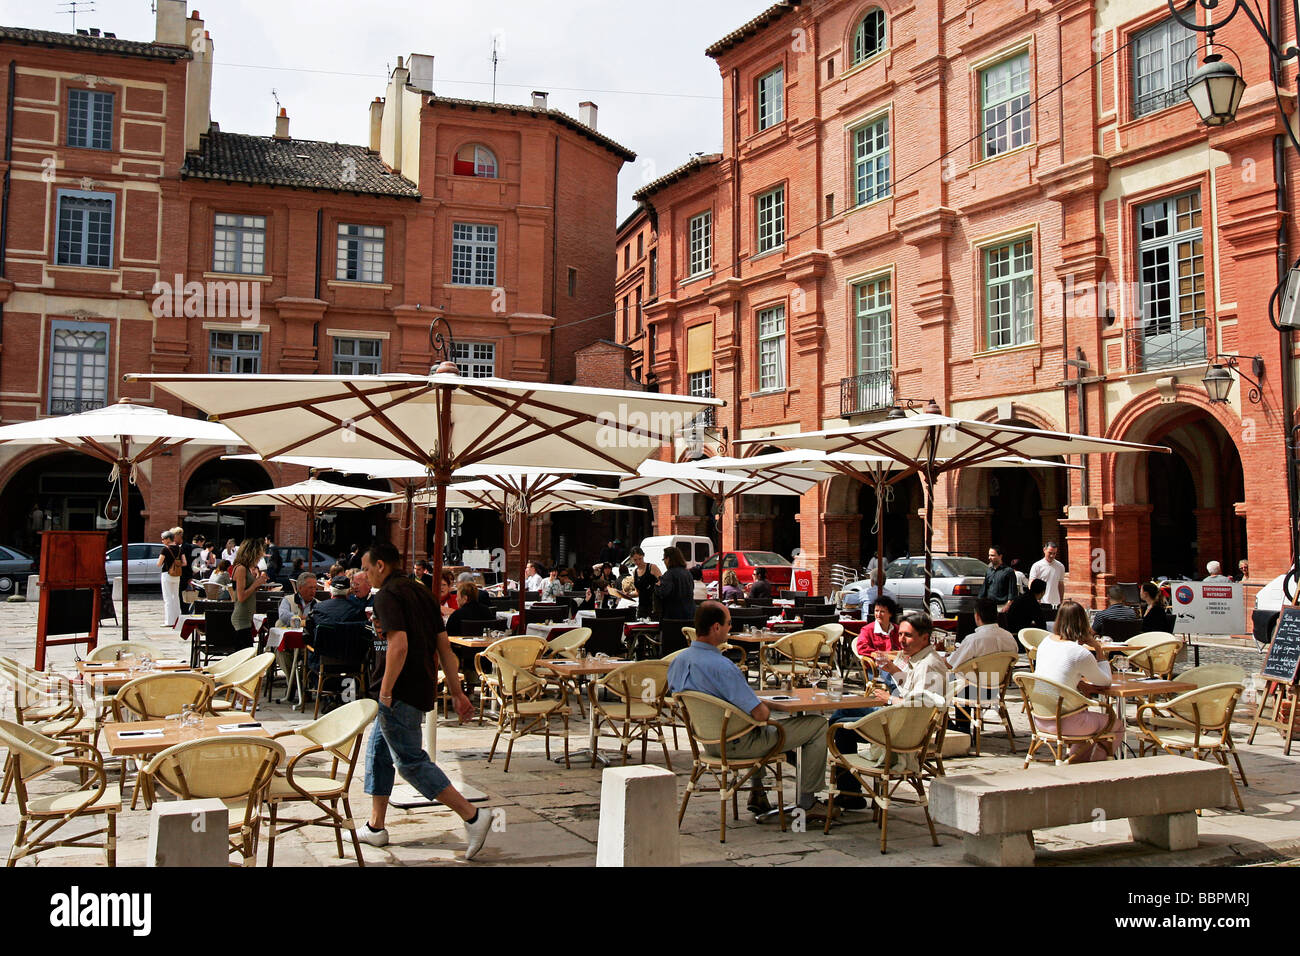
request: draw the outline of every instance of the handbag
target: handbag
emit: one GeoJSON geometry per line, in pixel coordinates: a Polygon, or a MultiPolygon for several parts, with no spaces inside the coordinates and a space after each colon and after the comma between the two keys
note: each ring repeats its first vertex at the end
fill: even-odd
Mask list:
{"type": "Polygon", "coordinates": [[[183,572],[183,563],[178,555],[172,557],[172,562],[167,573],[173,577],[180,577],[183,572]]]}

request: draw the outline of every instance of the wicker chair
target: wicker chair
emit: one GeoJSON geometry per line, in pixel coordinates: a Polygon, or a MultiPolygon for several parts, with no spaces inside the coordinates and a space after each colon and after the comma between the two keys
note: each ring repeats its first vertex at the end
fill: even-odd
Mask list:
{"type": "Polygon", "coordinates": [[[1138,634],[1128,641],[1129,648],[1122,652],[1132,664],[1141,670],[1149,677],[1159,677],[1168,679],[1172,674],[1176,658],[1183,648],[1182,640],[1161,632],[1138,634]]]}
{"type": "Polygon", "coordinates": [[[210,662],[207,666],[200,669],[200,671],[212,677],[215,683],[223,683],[226,675],[233,672],[235,668],[257,656],[257,650],[255,646],[250,646],[241,649],[227,656],[210,662]]]}
{"type": "MultiPolygon", "coordinates": [[[[786,659],[767,663],[767,672],[783,677],[789,677],[795,686],[802,686],[810,675],[821,673],[820,658],[828,639],[822,630],[812,629],[799,631],[785,636],[771,644],[771,651],[786,659]]],[[[760,675],[760,687],[767,676],[760,675]]]]}
{"type": "MultiPolygon", "coordinates": [[[[655,732],[663,749],[667,769],[672,770],[671,760],[664,735],[668,664],[659,660],[628,663],[619,667],[591,685],[592,719],[596,724],[594,731],[598,740],[603,725],[613,732],[612,736],[620,741],[623,766],[627,765],[629,745],[636,739],[641,741],[641,763],[645,764],[650,731],[655,732]],[[612,700],[600,701],[598,691],[602,687],[613,696],[612,700]]],[[[591,768],[596,767],[597,753],[593,748],[591,768]]]]}
{"type": "Polygon", "coordinates": [[[267,792],[268,822],[267,867],[273,866],[276,835],[309,826],[324,826],[334,830],[339,858],[344,858],[343,831],[349,832],[358,866],[364,866],[348,796],[349,789],[360,755],[365,729],[372,724],[378,711],[378,704],[372,699],[361,699],[346,704],[303,727],[274,734],[273,740],[296,736],[309,745],[289,761],[282,774],[277,773],[267,792]],[[303,802],[316,810],[318,815],[308,819],[278,817],[280,805],[303,802]],[[328,770],[302,761],[321,754],[329,758],[328,770]],[[344,814],[338,813],[341,801],[344,814]],[[341,764],[346,771],[340,775],[341,764]]]}
{"type": "Polygon", "coordinates": [[[120,721],[130,717],[141,720],[160,720],[181,713],[184,706],[189,705],[199,712],[205,709],[212,695],[214,685],[212,679],[205,675],[193,673],[164,673],[145,674],[130,681],[119,689],[114,699],[113,708],[115,719],[120,721]]]}
{"type": "Polygon", "coordinates": [[[1141,752],[1145,754],[1148,744],[1173,755],[1190,755],[1197,760],[1212,756],[1229,769],[1229,777],[1239,810],[1244,812],[1244,804],[1228,763],[1228,754],[1232,756],[1243,786],[1249,786],[1231,734],[1231,723],[1236,703],[1244,688],[1238,681],[1204,685],[1166,701],[1141,703],[1135,717],[1142,739],[1141,752]],[[1151,719],[1151,715],[1163,718],[1158,726],[1151,719]]]}
{"type": "MultiPolygon", "coordinates": [[[[887,853],[888,815],[899,788],[905,783],[910,784],[918,794],[914,803],[923,809],[933,846],[939,845],[933,822],[928,811],[928,802],[923,778],[926,756],[937,727],[946,714],[945,702],[935,694],[920,693],[898,704],[881,708],[848,724],[832,725],[827,732],[828,753],[834,770],[844,770],[862,783],[864,793],[870,794],[880,829],[881,853],[887,853]],[[867,755],[841,753],[835,742],[836,729],[851,730],[870,745],[867,755]]],[[[829,833],[835,797],[841,792],[833,787],[829,794],[824,832],[829,833]]]]}
{"type": "Polygon", "coordinates": [[[1108,721],[1101,729],[1091,734],[1081,735],[1065,734],[1060,731],[1061,723],[1065,718],[1088,709],[1093,702],[1076,690],[1036,675],[1020,673],[1014,675],[1013,680],[1019,685],[1024,696],[1030,724],[1031,738],[1024,765],[1027,769],[1040,748],[1046,747],[1057,765],[1071,762],[1067,751],[1076,744],[1104,745],[1113,732],[1106,729],[1116,720],[1113,708],[1108,702],[1103,705],[1108,721]],[[1040,728],[1039,722],[1044,718],[1054,720],[1057,728],[1053,731],[1040,728]]]}
{"type": "MultiPolygon", "coordinates": [[[[565,632],[547,642],[540,659],[557,658],[561,659],[578,660],[582,658],[585,646],[592,633],[590,628],[580,627],[565,632]]],[[[578,679],[562,674],[558,674],[549,679],[560,686],[566,695],[571,691],[577,700],[581,715],[585,718],[586,714],[578,679]]]]}
{"type": "Polygon", "coordinates": [[[486,700],[490,697],[495,701],[499,713],[501,704],[500,675],[495,669],[485,670],[485,663],[490,665],[493,661],[486,655],[490,652],[509,661],[519,668],[531,669],[546,650],[547,644],[540,638],[522,635],[504,638],[490,645],[474,659],[480,690],[479,724],[482,726],[486,700]]]}
{"type": "Polygon", "coordinates": [[[805,622],[810,628],[821,631],[826,638],[822,653],[823,659],[819,659],[819,668],[828,676],[836,669],[843,677],[843,656],[841,652],[843,644],[844,626],[836,622],[832,622],[815,625],[811,624],[805,615],[805,622]]]}
{"type": "Polygon", "coordinates": [[[152,656],[157,653],[157,648],[138,642],[123,641],[103,644],[88,652],[84,657],[85,662],[106,662],[119,661],[123,653],[131,653],[137,656],[146,655],[152,656]]]}
{"type": "Polygon", "coordinates": [[[1040,628],[1029,627],[1020,629],[1017,635],[1018,640],[1025,650],[1031,667],[1035,664],[1037,649],[1044,639],[1050,636],[1050,632],[1040,628]]]}
{"type": "Polygon", "coordinates": [[[205,738],[182,743],[166,749],[152,758],[141,774],[149,779],[151,788],[159,784],[182,799],[219,799],[230,805],[237,802],[243,802],[243,815],[229,824],[230,851],[240,853],[244,867],[255,865],[262,806],[276,769],[285,757],[285,750],[278,742],[266,738],[230,735],[217,738],[205,738]]]}
{"type": "Polygon", "coordinates": [[[223,675],[221,684],[215,688],[208,706],[213,714],[227,713],[237,708],[247,710],[250,716],[255,716],[262,682],[275,660],[275,653],[267,652],[245,661],[223,675]]]}
{"type": "Polygon", "coordinates": [[[104,847],[109,867],[116,866],[116,816],[122,810],[119,785],[108,783],[101,756],[91,743],[54,739],[11,721],[0,720],[0,744],[5,747],[13,763],[12,773],[19,814],[13,845],[5,865],[12,868],[19,859],[56,847],[104,847]],[[75,766],[82,778],[78,788],[44,796],[30,796],[26,788],[29,781],[54,769],[75,766]],[[96,817],[101,814],[107,815],[107,826],[73,836],[51,839],[66,825],[81,817],[96,817]],[[85,842],[102,834],[104,842],[85,842]]]}
{"type": "Polygon", "coordinates": [[[964,686],[964,695],[955,696],[952,701],[956,711],[968,720],[973,730],[972,734],[975,756],[981,756],[981,738],[984,720],[984,708],[994,701],[981,699],[983,690],[997,688],[998,694],[995,707],[1005,727],[1011,752],[1016,753],[1014,734],[1006,704],[1006,694],[1011,682],[1012,673],[1019,656],[1019,652],[1003,652],[982,655],[963,662],[952,672],[951,677],[964,686]]]}
{"type": "Polygon", "coordinates": [[[565,766],[569,769],[568,724],[570,711],[565,701],[564,691],[559,691],[555,700],[547,697],[548,681],[493,649],[503,642],[498,642],[481,654],[491,663],[498,678],[496,691],[499,702],[498,725],[488,760],[490,765],[502,734],[507,734],[508,745],[504,772],[508,773],[514,742],[521,737],[540,732],[545,735],[546,757],[550,759],[550,719],[558,715],[563,721],[565,766]]]}
{"type": "MultiPolygon", "coordinates": [[[[15,723],[41,735],[63,741],[80,741],[94,746],[97,742],[100,723],[95,717],[87,715],[77,699],[74,687],[68,679],[56,674],[47,674],[22,666],[16,668],[6,665],[0,671],[12,684],[15,723]]],[[[16,764],[14,753],[10,751],[6,753],[3,776],[0,780],[0,804],[5,803],[13,786],[16,764]]]]}
{"type": "Polygon", "coordinates": [[[774,767],[780,827],[785,831],[782,773],[785,757],[785,733],[779,722],[768,723],[778,729],[772,747],[760,757],[737,758],[727,754],[727,746],[763,725],[728,702],[699,692],[681,691],[674,695],[684,719],[693,755],[693,766],[679,812],[679,827],[684,816],[688,802],[704,774],[709,773],[717,784],[716,788],[699,788],[701,792],[718,792],[720,801],[720,842],[725,842],[727,801],[731,799],[733,818],[738,820],[738,792],[767,766],[774,767]]]}

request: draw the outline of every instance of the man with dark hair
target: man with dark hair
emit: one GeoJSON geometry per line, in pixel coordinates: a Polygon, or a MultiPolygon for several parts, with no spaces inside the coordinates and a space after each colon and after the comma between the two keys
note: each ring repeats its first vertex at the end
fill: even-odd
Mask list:
{"type": "MultiPolygon", "coordinates": [[[[730,611],[717,601],[705,601],[695,612],[696,640],[674,658],[667,675],[670,692],[697,691],[728,702],[761,724],[727,745],[728,755],[739,759],[762,756],[771,750],[778,734],[777,727],[769,722],[770,710],[757,696],[737,667],[718,650],[730,633],[730,611]]],[[[818,813],[815,793],[824,788],[827,753],[825,742],[827,722],[822,716],[803,714],[782,721],[786,747],[801,751],[800,806],[811,817],[818,813]]],[[[765,812],[771,808],[758,773],[752,779],[749,809],[757,814],[765,812]]],[[[706,746],[706,751],[713,756],[719,755],[718,747],[706,746]]]]}
{"type": "Polygon", "coordinates": [[[463,819],[467,838],[466,860],[475,858],[491,830],[491,815],[479,812],[461,795],[423,749],[421,739],[421,720],[436,704],[439,660],[457,713],[462,722],[472,714],[473,707],[462,689],[458,667],[437,603],[431,592],[402,573],[402,556],[391,544],[375,545],[363,556],[362,565],[374,587],[374,623],[384,636],[385,648],[379,684],[379,711],[367,744],[364,791],[372,796],[372,817],[358,832],[359,839],[373,846],[384,846],[389,840],[384,824],[394,779],[394,768],[427,799],[435,799],[463,819]]]}
{"type": "Polygon", "coordinates": [[[773,590],[771,585],[767,580],[766,569],[759,567],[754,570],[754,580],[750,586],[747,597],[751,599],[769,599],[773,597],[773,590]]]}
{"type": "MultiPolygon", "coordinates": [[[[981,598],[976,601],[975,615],[976,629],[964,638],[948,660],[948,669],[956,669],[958,665],[974,658],[988,654],[1018,652],[1019,646],[1014,636],[1008,631],[999,626],[997,607],[991,599],[981,598]]],[[[1035,584],[1043,584],[1041,580],[1035,584]]]]}
{"type": "Polygon", "coordinates": [[[992,599],[1000,611],[1006,611],[1010,604],[1017,594],[1017,580],[1015,571],[1003,561],[1003,552],[1000,546],[994,545],[989,548],[988,555],[989,566],[979,597],[992,599]]]}
{"type": "Polygon", "coordinates": [[[346,570],[357,570],[363,568],[363,556],[359,544],[352,544],[347,558],[346,565],[346,570]]]}
{"type": "Polygon", "coordinates": [[[1046,589],[1043,602],[1054,608],[1059,607],[1063,599],[1063,583],[1067,568],[1057,559],[1058,547],[1054,541],[1049,541],[1043,547],[1043,558],[1032,565],[1029,574],[1030,580],[1039,579],[1045,581],[1046,589]]]}
{"type": "Polygon", "coordinates": [[[1014,600],[1006,613],[1007,628],[1013,635],[1018,634],[1021,629],[1029,627],[1046,629],[1046,609],[1043,601],[1049,584],[1044,578],[1033,578],[1028,590],[1014,600]]]}
{"type": "MultiPolygon", "coordinates": [[[[1107,607],[1097,612],[1093,617],[1091,624],[1093,632],[1099,636],[1108,636],[1108,628],[1113,632],[1109,636],[1116,636],[1111,625],[1120,622],[1128,623],[1138,620],[1137,612],[1124,602],[1124,590],[1117,585],[1111,585],[1107,590],[1108,603],[1107,607]]],[[[1125,639],[1132,634],[1126,633],[1118,635],[1125,639]]]]}
{"type": "Polygon", "coordinates": [[[414,578],[432,591],[433,585],[433,577],[429,563],[425,560],[421,559],[415,562],[414,567],[414,578]]]}

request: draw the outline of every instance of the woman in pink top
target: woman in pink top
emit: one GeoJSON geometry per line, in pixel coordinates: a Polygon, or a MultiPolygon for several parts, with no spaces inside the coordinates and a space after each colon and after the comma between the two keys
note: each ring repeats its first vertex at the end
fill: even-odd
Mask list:
{"type": "Polygon", "coordinates": [[[896,651],[902,649],[897,622],[900,608],[888,595],[882,595],[876,601],[874,607],[874,620],[862,628],[854,644],[854,648],[858,656],[867,656],[874,652],[883,651],[896,651]]]}
{"type": "MultiPolygon", "coordinates": [[[[1065,601],[1061,606],[1055,620],[1055,632],[1042,641],[1036,653],[1035,675],[1077,690],[1082,683],[1105,687],[1111,683],[1110,668],[1099,663],[1105,660],[1105,652],[1098,647],[1085,610],[1077,602],[1065,601]]],[[[1060,732],[1072,736],[1084,736],[1104,731],[1110,738],[1093,746],[1083,742],[1071,745],[1069,762],[1088,762],[1106,759],[1116,753],[1122,741],[1122,724],[1118,717],[1091,710],[1083,710],[1062,718],[1060,732]]],[[[1056,733],[1056,719],[1035,716],[1036,720],[1042,729],[1050,733],[1056,733]]]]}

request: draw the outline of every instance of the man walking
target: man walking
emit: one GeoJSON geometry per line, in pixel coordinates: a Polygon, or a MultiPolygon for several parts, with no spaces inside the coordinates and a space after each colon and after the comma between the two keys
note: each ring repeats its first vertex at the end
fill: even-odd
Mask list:
{"type": "Polygon", "coordinates": [[[999,612],[1006,612],[1017,593],[1016,575],[1013,569],[1004,563],[1002,547],[995,545],[990,547],[988,554],[989,569],[986,573],[985,580],[978,597],[992,599],[998,607],[999,612]]]}
{"type": "Polygon", "coordinates": [[[1066,571],[1065,565],[1057,560],[1058,548],[1056,543],[1048,541],[1043,550],[1043,558],[1032,565],[1029,575],[1029,581],[1042,580],[1047,584],[1043,602],[1053,608],[1059,608],[1063,597],[1063,581],[1066,571]]]}
{"type": "Polygon", "coordinates": [[[362,566],[374,588],[374,623],[386,639],[379,693],[379,711],[367,744],[364,791],[372,796],[371,820],[357,832],[360,839],[372,846],[385,846],[388,842],[385,818],[396,770],[427,799],[435,799],[463,819],[467,838],[466,860],[472,860],[481,849],[491,829],[491,816],[472,807],[421,747],[421,719],[435,707],[439,660],[456,710],[463,723],[474,711],[461,686],[457,660],[451,649],[438,605],[430,591],[404,574],[401,554],[390,544],[374,545],[363,555],[362,566]]]}

